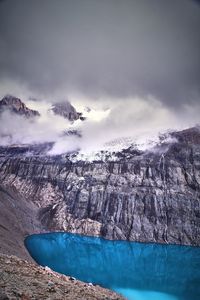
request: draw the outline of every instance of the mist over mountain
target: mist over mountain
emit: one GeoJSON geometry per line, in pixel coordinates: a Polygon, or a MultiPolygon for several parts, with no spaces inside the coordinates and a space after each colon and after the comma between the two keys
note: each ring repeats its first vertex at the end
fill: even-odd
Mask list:
{"type": "Polygon", "coordinates": [[[0,128],[1,140],[1,145],[24,144],[53,143],[52,148],[48,154],[54,155],[76,151],[78,150],[89,157],[93,157],[93,154],[102,150],[117,151],[134,144],[140,149],[145,149],[158,141],[159,134],[165,132],[184,129],[198,124],[199,117],[197,107],[187,107],[178,114],[161,105],[157,100],[153,99],[149,102],[144,99],[130,99],[129,101],[113,103],[105,100],[100,107],[89,101],[83,101],[79,102],[74,100],[74,106],[67,100],[52,103],[42,100],[26,100],[27,106],[19,99],[13,96],[9,96],[10,102],[5,105],[5,96],[0,102],[2,109],[0,120],[5,125],[0,128]],[[15,107],[15,101],[20,104],[17,111],[15,107]],[[24,118],[24,116],[36,116],[36,118],[24,118]],[[90,108],[88,110],[88,103],[90,108]]]}

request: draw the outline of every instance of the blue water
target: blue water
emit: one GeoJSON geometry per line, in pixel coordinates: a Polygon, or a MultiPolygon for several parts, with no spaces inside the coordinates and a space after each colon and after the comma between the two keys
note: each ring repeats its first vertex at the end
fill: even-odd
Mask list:
{"type": "Polygon", "coordinates": [[[147,244],[122,241],[110,241],[95,237],[88,237],[75,234],[65,233],[50,233],[44,234],[33,235],[26,238],[25,244],[30,254],[37,263],[43,266],[48,266],[58,272],[75,277],[83,281],[95,283],[114,290],[124,295],[127,299],[140,300],[200,300],[200,248],[183,246],[170,245],[147,244]]]}

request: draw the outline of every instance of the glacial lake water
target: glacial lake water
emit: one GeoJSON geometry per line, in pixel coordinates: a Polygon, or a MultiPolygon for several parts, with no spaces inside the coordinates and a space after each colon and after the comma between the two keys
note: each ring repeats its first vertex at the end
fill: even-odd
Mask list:
{"type": "Polygon", "coordinates": [[[80,235],[67,233],[47,233],[28,236],[25,240],[25,245],[33,259],[39,264],[43,266],[47,266],[56,271],[76,278],[83,281],[100,285],[118,292],[130,300],[200,300],[200,248],[194,247],[171,245],[148,244],[122,241],[110,241],[95,237],[88,237],[80,235]]]}

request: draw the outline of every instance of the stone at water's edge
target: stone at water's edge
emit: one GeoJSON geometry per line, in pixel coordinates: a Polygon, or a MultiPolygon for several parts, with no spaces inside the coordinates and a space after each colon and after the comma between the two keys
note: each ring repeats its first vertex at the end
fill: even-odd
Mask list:
{"type": "Polygon", "coordinates": [[[47,230],[54,231],[66,231],[92,235],[99,235],[109,239],[120,239],[134,241],[169,243],[193,245],[200,245],[200,133],[199,128],[194,128],[184,131],[170,134],[175,141],[165,142],[158,146],[152,151],[139,152],[130,148],[118,154],[116,161],[101,161],[89,162],[81,161],[73,162],[64,156],[47,156],[39,146],[15,147],[14,152],[12,147],[0,147],[0,180],[7,186],[13,186],[29,201],[34,203],[39,207],[38,212],[39,218],[47,230]]]}
{"type": "Polygon", "coordinates": [[[25,241],[25,244],[32,257],[42,266],[48,266],[52,269],[59,272],[76,278],[83,281],[98,284],[107,288],[119,291],[130,300],[146,299],[163,300],[200,300],[200,247],[195,247],[172,245],[146,244],[122,241],[110,241],[95,237],[88,237],[74,234],[60,233],[49,233],[29,236],[25,241]]]}

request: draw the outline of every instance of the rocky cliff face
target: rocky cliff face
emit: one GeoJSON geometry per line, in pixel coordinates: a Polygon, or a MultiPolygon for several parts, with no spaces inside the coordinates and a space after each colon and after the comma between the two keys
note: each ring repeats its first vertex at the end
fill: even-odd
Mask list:
{"type": "Polygon", "coordinates": [[[5,112],[3,111],[8,111],[15,114],[23,116],[27,118],[35,117],[40,115],[38,111],[30,109],[18,98],[10,95],[6,95],[0,102],[0,113],[5,112]]]}
{"type": "Polygon", "coordinates": [[[90,235],[100,235],[109,239],[121,239],[134,241],[200,245],[200,132],[198,127],[185,131],[172,133],[169,140],[164,140],[150,151],[140,152],[130,148],[116,155],[115,160],[87,162],[83,161],[71,162],[68,156],[61,156],[51,157],[36,151],[26,151],[20,152],[20,147],[16,148],[14,156],[10,148],[1,148],[0,167],[0,179],[5,185],[15,187],[27,200],[37,205],[39,218],[46,229],[52,231],[61,230],[82,233],[90,235]]]}

